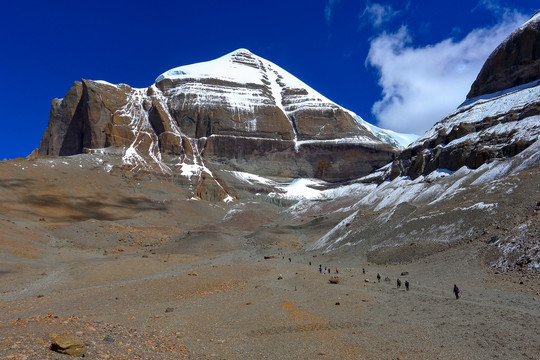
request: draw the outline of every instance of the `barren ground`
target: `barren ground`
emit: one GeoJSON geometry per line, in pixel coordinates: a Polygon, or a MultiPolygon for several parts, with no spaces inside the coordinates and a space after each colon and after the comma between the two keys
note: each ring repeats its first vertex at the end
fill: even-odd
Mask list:
{"type": "Polygon", "coordinates": [[[67,196],[72,190],[47,179],[55,173],[19,174],[9,181],[4,170],[0,188],[2,199],[0,208],[0,359],[63,359],[68,357],[48,350],[51,333],[71,332],[80,336],[88,346],[87,359],[410,359],[537,359],[540,352],[540,279],[537,274],[497,273],[484,262],[486,243],[476,241],[459,244],[406,265],[376,265],[367,263],[365,257],[305,252],[302,247],[323,230],[325,224],[309,233],[295,226],[271,227],[282,216],[270,205],[246,205],[249,211],[226,217],[227,209],[201,202],[176,201],[160,202],[155,199],[170,199],[177,189],[169,184],[138,190],[136,181],[119,189],[120,178],[112,178],[119,184],[99,185],[103,179],[97,176],[79,189],[76,197],[67,196]],[[410,281],[410,291],[396,288],[396,278],[410,281]],[[462,298],[456,300],[452,292],[453,284],[460,286],[462,298]],[[337,266],[341,284],[329,284],[337,266]],[[318,265],[331,268],[331,275],[318,273],[318,265]],[[88,201],[93,188],[100,188],[101,194],[88,201]],[[378,272],[383,277],[379,284],[375,278],[378,272]],[[45,192],[49,201],[41,201],[45,192]]]}

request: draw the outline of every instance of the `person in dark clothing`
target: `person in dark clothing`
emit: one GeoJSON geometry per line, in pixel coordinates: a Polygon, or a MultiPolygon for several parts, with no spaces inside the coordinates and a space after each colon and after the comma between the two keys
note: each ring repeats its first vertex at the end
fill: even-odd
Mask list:
{"type": "Polygon", "coordinates": [[[379,273],[377,273],[377,279],[380,284],[380,281],[381,277],[379,273]]]}
{"type": "Polygon", "coordinates": [[[455,283],[454,285],[453,291],[457,300],[458,299],[459,299],[460,290],[459,289],[455,283]]]}
{"type": "Polygon", "coordinates": [[[328,268],[328,272],[330,275],[331,272],[330,268],[328,268]]]}
{"type": "Polygon", "coordinates": [[[319,270],[319,272],[322,273],[322,268],[320,265],[319,270]]]}
{"type": "Polygon", "coordinates": [[[409,283],[406,279],[405,286],[407,291],[409,291],[409,283]]]}
{"type": "Polygon", "coordinates": [[[399,289],[401,286],[401,280],[399,279],[397,279],[397,288],[399,289]]]}

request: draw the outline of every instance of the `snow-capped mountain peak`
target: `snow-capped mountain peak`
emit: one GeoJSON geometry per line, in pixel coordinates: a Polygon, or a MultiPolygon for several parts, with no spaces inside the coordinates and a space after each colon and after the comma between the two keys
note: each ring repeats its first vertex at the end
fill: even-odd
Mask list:
{"type": "MultiPolygon", "coordinates": [[[[176,91],[195,94],[189,101],[198,106],[203,102],[205,106],[221,104],[228,107],[232,111],[241,112],[244,116],[255,113],[253,109],[268,106],[276,106],[289,119],[295,140],[308,140],[311,136],[306,136],[305,132],[310,132],[318,138],[326,140],[344,138],[348,139],[359,138],[365,142],[383,142],[402,149],[418,136],[407,134],[400,134],[378,128],[366,122],[354,113],[343,108],[327,98],[279,66],[245,49],[239,49],[213,60],[174,68],[163,73],[156,80],[156,84],[169,79],[176,91]],[[313,133],[315,129],[306,129],[302,125],[301,114],[299,119],[297,112],[314,112],[342,113],[353,119],[348,119],[346,129],[331,123],[326,119],[318,125],[317,133],[313,133]]],[[[255,119],[252,123],[256,126],[255,119]]]]}
{"type": "Polygon", "coordinates": [[[39,153],[69,155],[82,152],[84,148],[121,147],[124,151],[125,164],[131,168],[150,169],[157,163],[159,171],[174,173],[179,166],[182,174],[193,174],[192,168],[211,175],[210,162],[261,175],[290,177],[305,176],[337,181],[364,175],[389,162],[397,155],[394,141],[391,146],[357,116],[331,101],[277,65],[256,55],[245,49],[239,49],[214,60],[178,67],[165,72],[157,78],[155,83],[146,89],[133,89],[126,85],[115,85],[87,80],[75,85],[65,99],[56,103],[52,110],[55,121],[46,132],[39,153]],[[68,125],[89,122],[78,127],[68,125]],[[69,128],[73,130],[73,134],[64,132],[69,128]],[[100,118],[89,118],[100,113],[100,118]]]}

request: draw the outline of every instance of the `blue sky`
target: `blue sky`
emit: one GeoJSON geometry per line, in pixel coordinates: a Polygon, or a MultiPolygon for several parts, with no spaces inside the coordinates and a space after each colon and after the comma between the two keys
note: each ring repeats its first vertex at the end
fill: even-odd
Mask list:
{"type": "Polygon", "coordinates": [[[157,76],[170,68],[213,59],[242,47],[279,65],[333,101],[355,112],[369,122],[393,130],[420,134],[462,102],[486,57],[513,29],[534,14],[538,5],[537,1],[459,0],[440,2],[423,0],[395,1],[336,0],[214,1],[98,1],[85,2],[63,1],[11,1],[0,4],[0,30],[3,35],[2,54],[0,58],[0,104],[3,130],[0,141],[0,159],[26,156],[37,147],[46,128],[52,99],[63,97],[75,81],[82,78],[128,84],[134,87],[150,86],[157,76]]]}

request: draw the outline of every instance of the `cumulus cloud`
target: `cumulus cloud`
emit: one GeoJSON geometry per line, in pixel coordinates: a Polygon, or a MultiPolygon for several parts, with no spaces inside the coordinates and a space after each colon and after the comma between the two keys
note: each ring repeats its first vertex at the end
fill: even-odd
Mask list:
{"type": "Polygon", "coordinates": [[[382,5],[378,3],[368,3],[365,9],[359,18],[367,18],[372,26],[375,28],[381,27],[385,23],[389,22],[397,16],[398,16],[401,11],[394,10],[391,5],[382,5]]]}
{"type": "Polygon", "coordinates": [[[371,40],[369,52],[365,64],[375,67],[379,73],[379,84],[382,89],[382,98],[373,105],[372,111],[381,127],[400,132],[412,132],[420,135],[462,103],[471,86],[487,57],[513,30],[526,21],[527,17],[516,12],[506,12],[499,24],[488,28],[475,29],[460,40],[446,39],[436,44],[423,47],[414,47],[408,29],[404,26],[394,33],[384,33],[371,40]]]}

